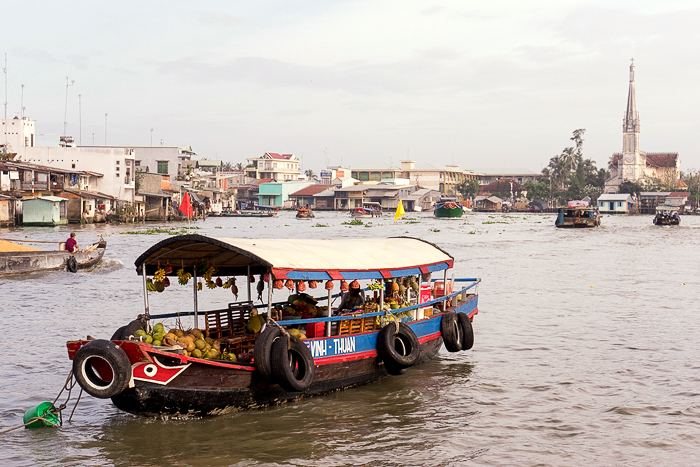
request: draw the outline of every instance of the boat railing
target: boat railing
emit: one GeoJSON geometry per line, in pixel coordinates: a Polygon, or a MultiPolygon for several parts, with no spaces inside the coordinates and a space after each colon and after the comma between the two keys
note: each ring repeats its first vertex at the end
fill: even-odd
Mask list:
{"type": "MultiPolygon", "coordinates": [[[[387,314],[396,314],[430,306],[449,300],[477,286],[482,280],[475,278],[455,278],[454,282],[473,282],[459,291],[453,291],[453,292],[428,301],[401,308],[375,312],[365,313],[355,313],[333,316],[329,316],[317,318],[307,318],[276,321],[281,326],[330,322],[348,320],[370,317],[383,316],[387,314]]],[[[193,311],[188,312],[166,313],[167,314],[150,315],[150,319],[157,319],[188,316],[194,315],[193,311]]],[[[282,305],[287,304],[287,302],[277,302],[272,305],[282,305]]],[[[256,306],[260,308],[267,308],[267,303],[256,306]]],[[[335,294],[333,298],[338,298],[341,294],[335,294]]],[[[198,314],[207,313],[199,311],[198,314]]]]}

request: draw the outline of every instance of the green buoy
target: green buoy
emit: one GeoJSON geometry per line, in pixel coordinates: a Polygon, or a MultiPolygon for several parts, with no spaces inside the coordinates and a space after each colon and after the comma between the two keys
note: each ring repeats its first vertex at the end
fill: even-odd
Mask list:
{"type": "Polygon", "coordinates": [[[32,418],[40,417],[43,419],[37,419],[33,422],[25,426],[25,428],[55,427],[60,426],[58,415],[50,410],[54,408],[54,405],[50,402],[44,402],[27,410],[24,415],[23,420],[24,423],[28,423],[32,418]]]}

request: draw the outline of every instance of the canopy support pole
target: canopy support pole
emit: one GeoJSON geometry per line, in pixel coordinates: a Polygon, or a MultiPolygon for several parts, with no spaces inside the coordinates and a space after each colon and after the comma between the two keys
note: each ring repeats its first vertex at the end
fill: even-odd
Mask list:
{"type": "Polygon", "coordinates": [[[145,261],[142,265],[143,287],[144,294],[144,298],[145,314],[148,319],[150,319],[150,311],[148,293],[147,284],[146,265],[145,261]]]}
{"type": "Polygon", "coordinates": [[[194,303],[194,327],[198,329],[198,296],[197,283],[198,285],[197,278],[197,270],[196,265],[193,267],[193,271],[194,303]]]}
{"type": "Polygon", "coordinates": [[[252,302],[251,282],[250,275],[251,277],[251,270],[250,265],[248,265],[247,270],[247,282],[248,302],[252,302]]]}
{"type": "Polygon", "coordinates": [[[268,305],[267,309],[268,317],[271,317],[272,303],[272,274],[270,271],[268,274],[268,283],[267,281],[268,289],[268,305]]]}
{"type": "MultiPolygon", "coordinates": [[[[331,317],[332,315],[332,291],[330,288],[328,291],[328,302],[327,313],[327,317],[331,317]]],[[[325,336],[330,338],[331,332],[331,323],[329,320],[326,324],[325,336]]]]}

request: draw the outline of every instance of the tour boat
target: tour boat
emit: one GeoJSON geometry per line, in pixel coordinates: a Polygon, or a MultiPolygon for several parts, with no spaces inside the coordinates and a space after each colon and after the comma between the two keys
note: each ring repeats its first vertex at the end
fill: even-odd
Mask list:
{"type": "Polygon", "coordinates": [[[655,216],[653,220],[654,225],[680,225],[679,208],[674,206],[669,206],[661,205],[656,208],[656,212],[655,216]]]}
{"type": "Polygon", "coordinates": [[[559,228],[592,228],[601,225],[600,215],[598,209],[590,206],[588,202],[584,201],[570,201],[566,208],[560,208],[554,225],[559,228]]]}
{"type": "MultiPolygon", "coordinates": [[[[143,276],[145,312],[109,339],[79,340],[67,342],[69,359],[73,360],[73,374],[80,386],[93,397],[110,398],[119,409],[136,414],[212,415],[272,405],[369,383],[391,376],[410,378],[410,367],[434,358],[443,344],[451,353],[471,349],[473,341],[472,319],[478,312],[477,278],[447,278],[455,259],[436,245],[414,238],[309,240],[305,239],[239,239],[187,235],[168,238],[147,249],[135,262],[138,274],[143,276]],[[206,341],[199,337],[196,350],[191,348],[192,338],[180,337],[181,345],[153,346],[144,333],[163,325],[152,321],[193,314],[195,329],[204,317],[203,330],[230,360],[200,358],[199,345],[206,341]],[[194,303],[192,312],[149,315],[149,304],[154,276],[160,285],[169,276],[178,276],[171,288],[193,279],[194,303]],[[234,277],[248,282],[248,300],[226,304],[222,309],[200,312],[196,296],[223,282],[210,276],[214,274],[230,278],[222,286],[235,284],[234,277]],[[366,290],[376,293],[360,308],[333,313],[334,290],[359,289],[359,281],[367,281],[366,290]],[[258,302],[266,295],[266,303],[255,306],[251,290],[257,276],[258,302]],[[207,286],[197,293],[198,275],[206,279],[207,286]],[[301,316],[286,316],[294,311],[289,301],[303,311],[301,316]],[[321,297],[309,295],[316,287],[328,295],[321,297]],[[311,308],[315,303],[316,317],[303,317],[311,308]],[[273,302],[273,298],[288,299],[285,307],[273,302]],[[392,300],[397,297],[405,303],[400,309],[392,300]]],[[[220,352],[209,349],[207,358],[220,352]]],[[[154,333],[166,343],[169,338],[154,333]]],[[[189,331],[194,337],[199,329],[189,331]]]]}
{"type": "Polygon", "coordinates": [[[462,217],[464,211],[461,205],[457,202],[456,198],[441,197],[438,202],[435,206],[434,215],[437,218],[457,218],[462,217]]]}
{"type": "MultiPolygon", "coordinates": [[[[58,250],[43,250],[19,245],[11,241],[0,240],[0,275],[22,274],[62,269],[71,272],[75,272],[79,269],[87,269],[97,264],[102,258],[106,249],[106,241],[100,237],[100,241],[76,252],[72,253],[66,250],[63,242],[45,242],[47,243],[59,243],[60,247],[58,250]]],[[[18,242],[23,242],[23,240],[14,240],[18,242]]],[[[34,241],[40,243],[44,242],[34,241]]]]}

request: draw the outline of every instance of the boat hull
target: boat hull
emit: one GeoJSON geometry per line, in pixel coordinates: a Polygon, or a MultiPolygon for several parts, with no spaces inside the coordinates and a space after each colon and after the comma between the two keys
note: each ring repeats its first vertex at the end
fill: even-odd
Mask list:
{"type": "Polygon", "coordinates": [[[463,216],[463,209],[458,207],[454,208],[442,207],[437,207],[434,211],[434,216],[437,218],[459,218],[463,216]]]}
{"type": "Polygon", "coordinates": [[[102,258],[106,249],[106,241],[101,241],[75,253],[71,253],[67,251],[39,251],[5,252],[0,253],[0,276],[6,275],[23,274],[45,271],[66,269],[68,260],[71,256],[75,257],[78,269],[84,269],[89,268],[97,264],[102,258]]]}
{"type": "MultiPolygon", "coordinates": [[[[257,372],[252,364],[206,360],[165,352],[147,344],[134,341],[116,341],[127,354],[132,365],[132,386],[111,398],[115,405],[122,410],[132,413],[145,415],[168,414],[191,415],[215,415],[279,404],[306,397],[316,396],[356,386],[373,383],[390,375],[377,353],[377,339],[379,331],[366,333],[308,339],[304,340],[313,357],[315,369],[314,378],[309,388],[301,392],[286,391],[278,385],[267,381],[257,372]]],[[[440,327],[442,313],[428,318],[406,324],[415,332],[420,344],[420,354],[417,364],[428,361],[437,355],[443,343],[440,327]]],[[[471,318],[478,313],[478,295],[470,295],[448,311],[464,312],[471,318]]],[[[67,344],[70,359],[86,341],[74,341],[67,344]]]]}
{"type": "Polygon", "coordinates": [[[653,223],[658,226],[680,225],[680,218],[674,219],[665,218],[656,216],[658,217],[655,217],[653,223]]]}

